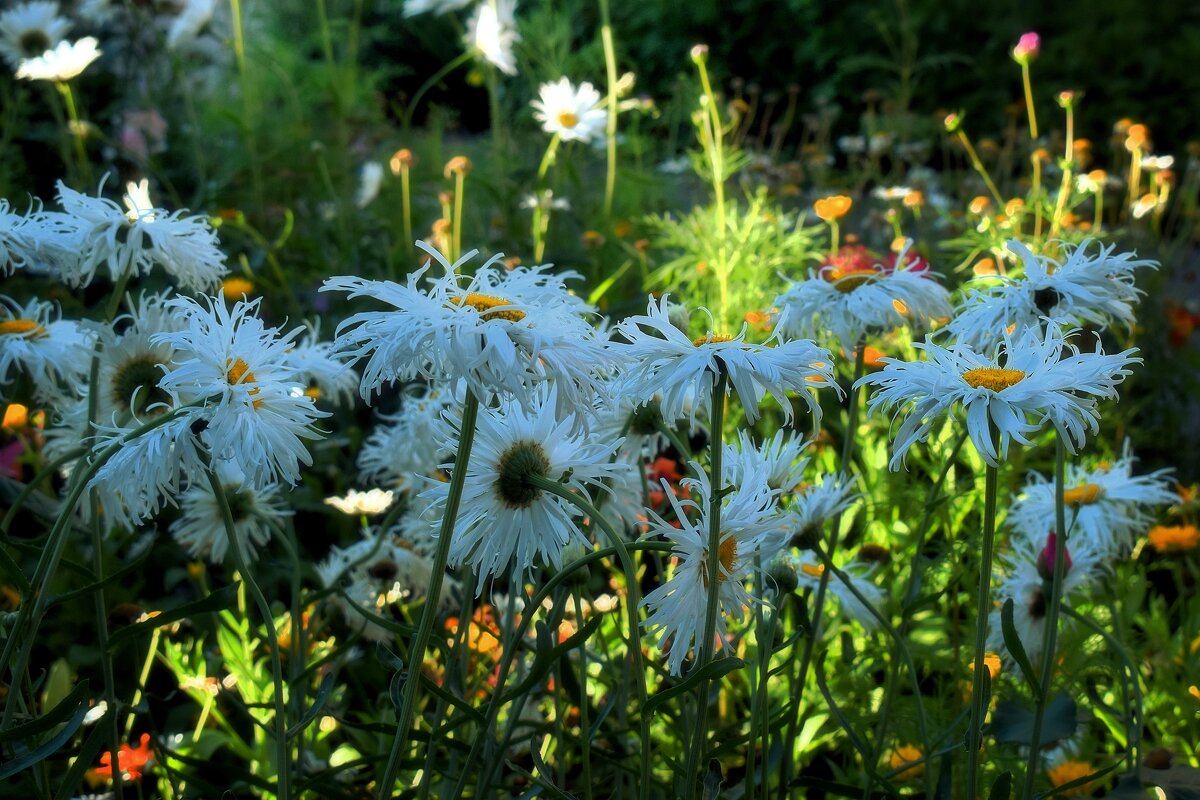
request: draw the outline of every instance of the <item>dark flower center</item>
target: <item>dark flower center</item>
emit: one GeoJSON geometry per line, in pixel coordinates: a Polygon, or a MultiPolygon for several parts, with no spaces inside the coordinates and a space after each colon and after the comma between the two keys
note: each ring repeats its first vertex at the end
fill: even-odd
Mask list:
{"type": "Polygon", "coordinates": [[[169,395],[159,387],[159,381],[165,374],[159,361],[149,354],[134,357],[118,367],[113,377],[112,400],[117,407],[123,409],[128,408],[135,414],[141,415],[156,404],[169,402],[169,395]]]}
{"type": "Polygon", "coordinates": [[[528,507],[541,495],[542,490],[531,483],[530,477],[546,477],[550,468],[548,457],[539,443],[525,441],[512,444],[501,456],[499,462],[498,477],[495,484],[497,494],[506,507],[514,509],[528,507]]]}

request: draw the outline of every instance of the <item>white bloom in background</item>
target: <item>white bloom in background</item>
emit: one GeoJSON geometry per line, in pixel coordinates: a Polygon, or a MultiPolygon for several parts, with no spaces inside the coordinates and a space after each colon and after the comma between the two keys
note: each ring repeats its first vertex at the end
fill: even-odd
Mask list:
{"type": "Polygon", "coordinates": [[[310,386],[302,392],[315,399],[328,398],[336,403],[350,404],[359,382],[358,373],[336,355],[334,343],[330,341],[323,342],[318,339],[319,330],[314,326],[306,331],[286,354],[287,361],[310,386]]]}
{"type": "Polygon", "coordinates": [[[204,216],[187,216],[185,211],[168,212],[151,206],[146,185],[131,184],[125,198],[127,209],[123,211],[116,203],[101,197],[91,197],[72,190],[60,181],[58,185],[60,203],[74,222],[78,238],[78,259],[69,268],[64,264],[64,280],[74,285],[88,285],[99,267],[105,267],[114,284],[124,275],[144,275],[158,265],[188,290],[198,292],[212,289],[227,272],[224,253],[219,249],[216,233],[204,216]]]}
{"type": "Polygon", "coordinates": [[[873,189],[871,193],[872,197],[888,202],[900,202],[915,190],[909,186],[901,185],[886,187],[881,186],[873,189]]]}
{"type": "Polygon", "coordinates": [[[376,199],[380,190],[384,173],[384,167],[380,162],[370,161],[364,163],[360,169],[359,182],[355,197],[355,206],[360,209],[364,208],[376,199]]]}
{"type": "Polygon", "coordinates": [[[0,53],[15,70],[24,60],[36,58],[55,48],[71,28],[70,21],[59,15],[59,3],[47,0],[38,0],[34,2],[20,3],[0,13],[0,53]]]}
{"type": "Polygon", "coordinates": [[[908,266],[908,249],[897,256],[895,268],[877,265],[869,269],[843,273],[834,268],[818,271],[810,270],[807,280],[792,283],[771,305],[779,309],[778,329],[785,335],[804,338],[819,338],[827,331],[836,338],[843,352],[852,354],[864,336],[886,332],[901,326],[907,326],[918,333],[929,329],[933,321],[951,316],[952,312],[948,291],[934,280],[927,269],[908,266]]]}
{"type": "Polygon", "coordinates": [[[521,38],[515,27],[515,14],[516,0],[481,0],[467,24],[466,44],[476,50],[487,61],[506,74],[513,75],[517,73],[515,56],[512,48],[521,38]]]}
{"type": "MultiPolygon", "coordinates": [[[[263,547],[273,535],[282,531],[283,520],[293,514],[280,494],[277,484],[269,483],[256,487],[247,483],[236,467],[227,463],[216,464],[216,470],[229,505],[237,538],[245,549],[244,553],[248,561],[256,561],[259,548],[263,547]]],[[[230,544],[221,505],[208,479],[201,473],[192,478],[190,484],[180,499],[180,517],[169,526],[173,538],[183,546],[192,558],[202,558],[212,563],[223,563],[230,544]]]]}
{"type": "Polygon", "coordinates": [[[600,389],[601,373],[613,360],[585,315],[593,309],[567,292],[562,280],[576,275],[554,276],[544,273],[544,267],[505,270],[498,266],[500,255],[488,260],[471,278],[459,272],[476,253],[469,253],[452,266],[424,243],[419,243],[447,272],[421,289],[430,264],[410,274],[405,284],[344,276],[327,279],[321,291],[346,291],[351,298],[370,296],[393,306],[393,310],[361,312],[339,324],[336,346],[340,354],[354,360],[366,358],[360,392],[365,399],[388,382],[406,383],[420,377],[442,386],[463,379],[476,397],[485,401],[497,392],[529,402],[536,385],[554,380],[562,414],[589,407],[592,396],[600,389]]]}
{"type": "Polygon", "coordinates": [[[380,483],[399,490],[406,490],[418,483],[420,478],[433,477],[443,461],[453,457],[454,450],[442,451],[439,439],[441,421],[443,414],[461,414],[461,394],[415,386],[405,389],[400,411],[392,416],[381,416],[381,421],[367,437],[358,455],[357,464],[362,481],[380,483]]]}
{"type": "Polygon", "coordinates": [[[1135,219],[1142,219],[1160,207],[1160,199],[1158,195],[1154,193],[1145,193],[1130,205],[1130,209],[1132,214],[1135,219]]]}
{"type": "Polygon", "coordinates": [[[0,199],[0,276],[10,275],[14,270],[27,268],[36,261],[36,243],[39,226],[35,216],[15,214],[6,200],[0,199]]]}
{"type": "Polygon", "coordinates": [[[205,26],[211,21],[217,5],[217,0],[186,0],[186,4],[181,11],[170,24],[167,34],[167,46],[173,49],[196,39],[205,26]]]}
{"type": "Polygon", "coordinates": [[[898,470],[910,446],[927,437],[936,420],[957,403],[963,405],[968,432],[980,455],[989,465],[996,466],[1006,457],[1010,441],[1031,445],[1029,437],[1051,422],[1073,455],[1084,443],[1088,432],[1098,431],[1097,400],[1117,397],[1116,387],[1130,372],[1129,365],[1141,362],[1134,347],[1118,354],[1082,353],[1068,340],[1076,331],[1062,332],[1057,324],[1047,320],[1045,333],[1034,327],[1005,335],[996,357],[985,356],[960,343],[944,348],[932,343],[927,335],[925,343],[913,345],[926,354],[928,360],[908,362],[883,357],[884,369],[857,382],[877,386],[868,403],[868,409],[908,415],[895,435],[890,469],[898,470]],[[999,448],[990,440],[989,417],[999,433],[999,448]]]}
{"type": "Polygon", "coordinates": [[[329,497],[325,499],[324,503],[347,515],[365,515],[372,516],[380,514],[387,510],[394,502],[394,492],[377,489],[367,491],[351,490],[343,497],[329,497]]]}
{"type": "Polygon", "coordinates": [[[762,444],[756,445],[748,431],[739,429],[737,443],[725,443],[722,464],[725,482],[739,484],[749,477],[765,473],[767,482],[770,487],[783,493],[781,497],[795,491],[803,482],[803,475],[809,459],[801,455],[809,442],[800,437],[780,430],[762,444]]]}
{"type": "Polygon", "coordinates": [[[1007,248],[1021,258],[1024,272],[1020,278],[998,278],[1003,282],[971,292],[944,331],[958,341],[978,350],[999,344],[1005,330],[1014,325],[1018,328],[1036,327],[1044,317],[1066,325],[1092,324],[1102,330],[1118,322],[1131,329],[1134,321],[1133,305],[1142,293],[1135,285],[1135,270],[1158,265],[1153,260],[1139,260],[1129,253],[1114,254],[1116,246],[1097,244],[1097,252],[1088,255],[1092,240],[1067,248],[1064,261],[1057,261],[1045,256],[1036,256],[1017,240],[1010,240],[1007,248]]]}
{"type": "MultiPolygon", "coordinates": [[[[827,582],[827,597],[836,598],[843,613],[848,617],[860,623],[864,628],[873,629],[878,626],[878,620],[871,611],[871,607],[879,612],[885,600],[885,592],[870,580],[866,572],[852,572],[842,568],[842,572],[857,594],[836,575],[830,575],[827,582]]],[[[798,587],[816,592],[825,572],[825,566],[817,560],[815,554],[803,553],[798,555],[793,553],[786,557],[787,564],[794,572],[798,587]]]]}
{"type": "Polygon", "coordinates": [[[664,419],[671,423],[682,417],[686,399],[692,397],[700,406],[711,402],[715,372],[721,368],[728,374],[728,386],[739,395],[749,425],[758,419],[760,401],[768,394],[779,404],[788,423],[792,418],[791,403],[785,392],[795,391],[817,420],[820,416],[820,407],[810,390],[836,386],[832,373],[832,359],[828,351],[806,340],[783,341],[774,336],[775,345],[744,342],[745,327],[736,337],[710,333],[692,340],[668,319],[667,295],[659,301],[650,298],[647,315],[631,316],[617,325],[616,330],[626,341],[615,341],[609,346],[626,366],[622,390],[640,403],[647,403],[661,394],[660,408],[664,419]]]}
{"type": "MultiPolygon", "coordinates": [[[[1125,554],[1138,538],[1152,526],[1154,519],[1151,509],[1177,502],[1179,498],[1168,483],[1169,468],[1138,476],[1132,474],[1134,462],[1127,440],[1124,455],[1112,465],[1101,464],[1090,469],[1078,464],[1068,464],[1064,489],[1065,521],[1069,543],[1074,547],[1086,542],[1090,549],[1108,558],[1115,558],[1125,554]]],[[[1025,488],[1009,509],[1007,524],[1030,543],[1040,543],[1055,526],[1055,482],[1034,473],[1025,488]]]]}
{"type": "Polygon", "coordinates": [[[678,559],[668,580],[647,595],[641,602],[647,610],[646,628],[658,637],[659,648],[668,652],[670,674],[679,675],[689,650],[705,647],[711,650],[723,648],[728,616],[743,621],[746,607],[755,602],[743,585],[751,574],[755,558],[761,551],[770,531],[777,525],[776,492],[767,486],[765,471],[747,476],[721,501],[718,588],[719,603],[713,642],[703,642],[710,570],[709,535],[710,499],[713,492],[707,477],[697,464],[693,466],[698,478],[683,480],[695,498],[678,499],[667,487],[666,494],[670,501],[679,529],[649,509],[650,529],[647,536],[663,536],[674,544],[672,553],[678,559]]]}
{"type": "Polygon", "coordinates": [[[438,15],[460,10],[471,4],[472,0],[405,0],[404,4],[403,15],[409,17],[431,12],[438,15]]]}
{"type": "Polygon", "coordinates": [[[57,396],[60,382],[73,389],[85,378],[89,368],[95,336],[74,321],[50,318],[57,315],[51,303],[33,299],[23,306],[9,297],[0,295],[0,386],[9,383],[18,371],[27,373],[40,396],[50,397],[57,396]]]}
{"type": "Polygon", "coordinates": [[[1141,158],[1141,168],[1151,172],[1171,169],[1176,161],[1172,155],[1157,156],[1151,155],[1146,155],[1141,158]]]}
{"type": "Polygon", "coordinates": [[[552,135],[557,134],[564,141],[576,140],[588,142],[603,132],[607,121],[607,112],[600,107],[601,95],[588,81],[576,87],[564,76],[556,82],[542,84],[539,89],[539,99],[532,102],[535,119],[541,123],[544,131],[552,135]]]}
{"type": "Polygon", "coordinates": [[[73,43],[64,41],[37,57],[24,59],[20,63],[16,76],[20,79],[64,82],[78,76],[102,54],[94,37],[85,37],[73,43]]]}
{"type": "MultiPolygon", "coordinates": [[[[474,442],[448,558],[453,565],[468,564],[478,577],[478,591],[490,576],[523,578],[539,562],[560,568],[563,549],[572,542],[588,543],[578,524],[582,516],[572,504],[529,483],[532,476],[559,482],[586,498],[605,488],[601,481],[624,468],[610,461],[621,440],[602,441],[581,432],[572,414],[557,419],[555,389],[539,391],[528,408],[514,400],[501,400],[496,408],[480,408],[474,442]]],[[[419,496],[429,505],[428,515],[439,516],[447,501],[449,484],[437,482],[419,496]]],[[[449,424],[444,431],[442,449],[454,450],[459,439],[458,425],[449,424]]]]}
{"type": "Polygon", "coordinates": [[[162,379],[159,386],[170,394],[175,404],[204,402],[203,418],[208,422],[201,435],[217,460],[234,462],[252,485],[261,487],[279,480],[294,484],[299,478],[300,465],[312,462],[303,440],[319,438],[314,422],[329,413],[318,410],[311,398],[306,396],[287,355],[300,329],[280,337],[278,329],[268,328],[255,315],[260,301],[238,301],[229,308],[223,296],[198,302],[189,298],[175,298],[168,305],[187,322],[182,331],[154,335],[150,341],[169,344],[176,349],[176,367],[162,379]],[[299,387],[299,397],[292,391],[299,387]]]}
{"type": "Polygon", "coordinates": [[[773,549],[820,540],[820,532],[826,522],[852,506],[862,496],[856,491],[854,479],[849,476],[825,475],[819,481],[798,483],[789,491],[785,488],[783,499],[788,502],[785,517],[785,537],[773,543],[773,549]]]}
{"type": "Polygon", "coordinates": [[[566,198],[555,198],[552,189],[546,189],[539,194],[530,194],[525,196],[521,202],[521,207],[529,210],[540,209],[544,211],[557,210],[570,210],[571,206],[570,201],[566,198]]]}

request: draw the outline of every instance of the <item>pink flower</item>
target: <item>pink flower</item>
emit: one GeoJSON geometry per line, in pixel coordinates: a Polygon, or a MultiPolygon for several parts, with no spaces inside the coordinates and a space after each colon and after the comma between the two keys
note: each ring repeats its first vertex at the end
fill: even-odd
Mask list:
{"type": "MultiPolygon", "coordinates": [[[[1050,532],[1047,538],[1047,544],[1040,554],[1037,563],[1038,572],[1045,581],[1052,581],[1054,576],[1057,538],[1056,533],[1050,532]]],[[[1069,552],[1064,546],[1064,576],[1070,571],[1072,564],[1069,552]]]]}
{"type": "Polygon", "coordinates": [[[1038,34],[1033,31],[1022,34],[1017,44],[1013,49],[1012,54],[1013,59],[1021,64],[1027,64],[1039,54],[1040,46],[1040,38],[1038,34]]]}

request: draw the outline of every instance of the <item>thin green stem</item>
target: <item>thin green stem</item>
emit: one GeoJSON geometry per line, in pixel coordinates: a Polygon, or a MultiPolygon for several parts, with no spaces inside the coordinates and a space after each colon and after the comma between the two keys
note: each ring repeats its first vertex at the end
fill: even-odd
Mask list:
{"type": "Polygon", "coordinates": [[[464,204],[463,196],[465,189],[465,180],[466,170],[460,169],[455,172],[454,212],[453,225],[452,253],[450,258],[451,262],[456,262],[461,254],[463,208],[464,204]]]}
{"type": "Polygon", "coordinates": [[[78,165],[78,174],[81,181],[89,184],[91,180],[90,165],[83,143],[84,130],[78,115],[72,89],[68,81],[60,81],[56,83],[56,87],[63,98],[69,121],[67,132],[73,143],[73,149],[78,165]]]}
{"type": "Polygon", "coordinates": [[[417,690],[420,684],[421,671],[436,615],[447,564],[450,544],[466,479],[467,468],[474,439],[479,403],[474,394],[468,391],[464,404],[458,446],[430,578],[419,623],[408,653],[407,676],[405,680],[401,706],[398,712],[396,729],[383,779],[379,785],[378,800],[388,800],[391,796],[399,769],[402,750],[406,749],[413,719],[417,690]]]}
{"type": "Polygon", "coordinates": [[[718,106],[718,100],[710,82],[706,67],[706,56],[694,59],[697,65],[704,94],[706,111],[711,127],[711,140],[708,149],[716,209],[718,233],[718,256],[717,273],[719,288],[719,303],[716,316],[717,322],[723,326],[727,325],[728,301],[728,259],[726,242],[728,231],[726,222],[724,145],[723,140],[724,134],[718,106]]]}
{"type": "Polygon", "coordinates": [[[411,262],[413,254],[412,216],[411,199],[411,183],[410,168],[409,164],[402,164],[401,170],[403,231],[406,251],[411,262]]]}
{"type": "MultiPolygon", "coordinates": [[[[971,707],[967,739],[968,761],[966,797],[975,797],[978,783],[979,755],[982,745],[982,729],[986,712],[984,693],[984,676],[989,673],[984,664],[990,604],[990,586],[994,546],[998,477],[998,467],[988,464],[985,473],[985,499],[983,540],[978,582],[976,633],[974,650],[971,707]]],[[[994,424],[989,421],[989,437],[995,439],[994,424]]]]}
{"type": "Polygon", "coordinates": [[[422,84],[406,107],[402,120],[402,129],[407,130],[411,129],[413,115],[420,101],[429,90],[455,69],[471,60],[475,54],[473,50],[468,49],[454,59],[447,63],[422,84]]]}
{"type": "Polygon", "coordinates": [[[957,132],[957,137],[963,146],[974,169],[981,177],[997,205],[997,209],[1003,209],[1005,204],[994,182],[979,157],[965,132],[960,128],[957,132]]]}
{"type": "Polygon", "coordinates": [[[1023,86],[1027,111],[1027,116],[1029,128],[1030,138],[1034,140],[1038,139],[1038,132],[1037,123],[1032,91],[1030,70],[1028,60],[1021,62],[1023,86]]]}
{"type": "Polygon", "coordinates": [[[617,141],[618,99],[616,94],[618,82],[614,40],[609,7],[609,0],[599,0],[601,19],[601,35],[605,59],[607,87],[606,160],[606,175],[604,212],[606,217],[611,216],[614,201],[617,161],[617,141]]]}
{"type": "MultiPolygon", "coordinates": [[[[580,718],[581,764],[584,793],[584,800],[592,800],[592,784],[590,750],[591,749],[589,716],[588,667],[587,642],[581,642],[579,647],[580,671],[580,696],[579,700],[580,718]]],[[[576,583],[572,589],[572,594],[575,617],[577,627],[583,627],[583,606],[580,586],[576,583]]]]}

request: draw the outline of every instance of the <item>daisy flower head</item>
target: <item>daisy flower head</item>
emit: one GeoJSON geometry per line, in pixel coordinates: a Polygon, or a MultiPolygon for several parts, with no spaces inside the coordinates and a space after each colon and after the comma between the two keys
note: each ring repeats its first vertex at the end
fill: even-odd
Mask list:
{"type": "Polygon", "coordinates": [[[576,87],[565,77],[556,82],[542,84],[539,89],[539,99],[532,102],[535,119],[541,123],[546,133],[559,135],[563,141],[577,140],[587,142],[598,136],[603,131],[608,114],[600,107],[601,96],[591,83],[585,82],[576,87]]]}
{"type": "Polygon", "coordinates": [[[380,514],[388,510],[393,503],[395,496],[393,492],[376,488],[367,491],[351,490],[344,496],[340,497],[334,496],[325,498],[324,503],[347,515],[367,515],[372,516],[380,514]]]}
{"type": "Polygon", "coordinates": [[[516,29],[515,16],[516,0],[481,0],[469,20],[467,26],[466,43],[489,63],[508,75],[517,75],[516,61],[512,47],[522,39],[516,29]]]}
{"type": "MultiPolygon", "coordinates": [[[[235,464],[222,462],[214,465],[231,512],[236,537],[243,546],[248,560],[256,560],[258,550],[265,545],[273,535],[282,531],[283,521],[293,513],[287,506],[277,484],[269,483],[256,487],[248,483],[235,464]]],[[[218,564],[223,562],[230,546],[220,501],[214,492],[210,481],[198,475],[180,497],[180,517],[169,526],[172,536],[192,557],[218,564]]]]}
{"type": "Polygon", "coordinates": [[[321,291],[347,291],[350,298],[371,297],[393,306],[393,310],[362,312],[351,316],[338,327],[335,345],[339,353],[353,360],[366,359],[359,393],[367,400],[387,382],[407,383],[421,377],[437,385],[452,385],[461,379],[481,402],[497,394],[529,401],[537,385],[553,380],[563,414],[588,407],[600,384],[603,371],[613,361],[587,317],[593,309],[568,292],[562,280],[575,277],[574,272],[554,277],[544,267],[503,269],[501,254],[491,258],[470,278],[460,272],[475,254],[473,250],[452,266],[434,248],[418,243],[446,272],[423,287],[431,263],[410,274],[405,284],[346,276],[327,279],[321,291]]]}
{"type": "Polygon", "coordinates": [[[35,57],[22,59],[16,73],[18,79],[64,82],[76,77],[89,67],[102,53],[98,48],[98,40],[89,36],[75,42],[61,41],[54,47],[35,57]]]}
{"type": "Polygon", "coordinates": [[[738,441],[725,443],[722,463],[725,481],[736,485],[761,472],[765,474],[769,487],[784,494],[791,492],[803,484],[804,471],[809,460],[801,455],[809,443],[801,437],[779,430],[769,439],[757,445],[747,430],[738,430],[738,441]]]}
{"type": "Polygon", "coordinates": [[[286,355],[289,363],[301,377],[307,380],[308,385],[302,393],[315,399],[328,398],[338,404],[350,404],[359,382],[359,375],[337,355],[334,342],[319,340],[319,328],[311,327],[306,329],[286,355]]]}
{"type": "Polygon", "coordinates": [[[91,197],[71,189],[60,181],[58,185],[59,201],[77,228],[79,258],[69,268],[64,267],[64,279],[73,285],[89,285],[98,268],[104,267],[115,284],[122,276],[144,275],[157,265],[188,290],[196,292],[213,289],[228,271],[224,254],[219,248],[215,231],[204,216],[190,216],[183,210],[172,212],[151,206],[146,184],[129,184],[124,210],[114,202],[102,197],[91,197]]]}
{"type": "Polygon", "coordinates": [[[924,261],[909,256],[910,242],[891,266],[867,262],[846,267],[830,266],[811,272],[806,280],[791,283],[788,289],[774,301],[773,306],[779,309],[778,326],[786,335],[814,339],[827,331],[833,335],[844,352],[851,353],[865,335],[885,332],[905,325],[916,331],[928,330],[934,321],[951,315],[952,309],[946,289],[936,282],[924,261]]]}
{"type": "Polygon", "coordinates": [[[36,250],[37,234],[40,228],[34,215],[23,215],[13,212],[7,200],[0,199],[0,276],[7,276],[17,269],[24,269],[37,262],[36,250]]]}
{"type": "Polygon", "coordinates": [[[768,394],[778,402],[789,424],[793,415],[787,391],[795,392],[819,422],[821,410],[811,389],[837,387],[832,374],[832,358],[828,351],[807,340],[782,340],[777,330],[765,345],[745,342],[746,326],[735,336],[713,333],[691,339],[668,316],[668,295],[657,301],[650,297],[647,314],[628,317],[615,327],[625,341],[612,343],[611,348],[627,366],[622,390],[643,405],[658,397],[663,418],[670,424],[682,417],[687,399],[693,398],[692,415],[698,405],[707,406],[712,400],[714,378],[720,371],[727,375],[729,386],[740,398],[749,425],[758,419],[760,401],[768,394]]]}
{"type": "MultiPolygon", "coordinates": [[[[1134,461],[1127,441],[1123,456],[1111,464],[1103,464],[1090,468],[1077,464],[1068,464],[1064,492],[1066,515],[1065,524],[1071,544],[1087,541],[1099,552],[1115,558],[1128,551],[1153,522],[1152,508],[1173,504],[1178,499],[1169,482],[1169,468],[1144,475],[1133,475],[1134,461]]],[[[1009,509],[1008,522],[1020,536],[1036,542],[1055,526],[1055,482],[1033,473],[1023,491],[1009,509]]]]}
{"type": "Polygon", "coordinates": [[[0,387],[10,382],[17,371],[27,373],[40,397],[53,398],[59,394],[60,383],[73,386],[82,380],[88,371],[95,336],[75,321],[61,320],[52,304],[35,298],[22,305],[12,298],[0,294],[0,387]]]}
{"type": "MultiPolygon", "coordinates": [[[[839,607],[846,616],[858,622],[869,631],[879,624],[871,609],[878,610],[885,600],[885,591],[869,580],[869,571],[859,569],[852,571],[842,569],[849,585],[835,575],[831,575],[827,581],[827,594],[838,601],[839,607]]],[[[812,554],[799,554],[791,553],[786,556],[787,561],[794,573],[798,587],[816,592],[827,568],[812,554]]]]}
{"type": "Polygon", "coordinates": [[[439,435],[443,415],[460,415],[465,391],[436,390],[426,386],[415,385],[404,388],[400,410],[394,415],[381,415],[381,423],[374,428],[365,440],[356,462],[362,480],[406,491],[424,478],[434,477],[443,462],[453,457],[456,448],[443,451],[439,435]]]}
{"type": "Polygon", "coordinates": [[[785,537],[773,543],[773,549],[795,545],[801,547],[811,547],[812,543],[820,540],[820,532],[827,521],[842,513],[860,499],[861,495],[856,491],[854,479],[850,476],[826,475],[819,480],[802,481],[784,490],[782,497],[787,503],[785,537]]]}
{"type": "Polygon", "coordinates": [[[1063,332],[1057,323],[1047,320],[1044,331],[1036,327],[1005,334],[996,356],[984,355],[959,342],[944,347],[934,344],[928,334],[924,343],[913,345],[927,355],[925,360],[907,362],[882,357],[883,369],[856,382],[877,387],[868,402],[868,409],[907,415],[895,435],[891,470],[899,469],[910,446],[926,438],[937,420],[957,403],[964,409],[968,432],[981,457],[993,467],[1006,457],[1010,441],[1031,445],[1030,437],[1051,422],[1073,455],[1084,444],[1088,432],[1096,433],[1099,423],[1098,400],[1117,397],[1116,387],[1130,373],[1129,366],[1142,360],[1134,356],[1136,348],[1111,355],[1081,352],[1069,339],[1076,331],[1063,332]],[[998,445],[993,440],[992,428],[998,433],[998,445]]]}
{"type": "MultiPolygon", "coordinates": [[[[449,552],[449,562],[454,565],[469,564],[478,576],[478,592],[490,576],[514,575],[522,579],[538,562],[561,568],[563,550],[570,542],[588,543],[579,526],[579,513],[573,505],[531,483],[533,477],[561,482],[564,486],[586,497],[606,488],[601,481],[623,469],[610,461],[621,440],[604,441],[584,434],[572,415],[557,418],[555,388],[538,390],[528,408],[518,401],[501,399],[495,408],[480,408],[474,442],[449,552]]],[[[446,506],[450,484],[436,482],[419,496],[428,505],[427,516],[438,517],[446,506]]],[[[442,432],[442,450],[454,451],[461,432],[451,419],[442,432]]]]}
{"type": "Polygon", "coordinates": [[[203,403],[206,426],[201,435],[216,459],[232,461],[252,484],[260,487],[278,480],[293,484],[299,479],[300,464],[312,464],[303,440],[319,438],[314,421],[330,414],[317,409],[312,398],[305,395],[296,370],[287,357],[301,329],[281,336],[276,328],[267,328],[255,314],[260,301],[239,301],[230,307],[222,296],[198,300],[182,297],[171,300],[167,305],[187,323],[183,330],[152,335],[151,342],[171,344],[176,352],[176,367],[160,381],[160,387],[171,396],[174,404],[203,403]]]}
{"type": "Polygon", "coordinates": [[[1134,322],[1133,307],[1142,293],[1135,285],[1136,269],[1158,266],[1156,261],[1136,259],[1132,253],[1115,253],[1116,245],[1096,244],[1097,250],[1091,251],[1093,240],[1065,248],[1065,260],[1059,261],[1045,255],[1037,256],[1015,238],[1007,243],[1008,250],[1020,258],[1024,273],[1018,278],[999,277],[1000,282],[971,292],[944,331],[958,341],[977,349],[993,346],[1001,340],[1000,332],[1014,325],[1018,328],[1038,326],[1044,317],[1071,326],[1090,324],[1102,330],[1119,323],[1130,329],[1134,322]]]}
{"type": "Polygon", "coordinates": [[[721,502],[718,560],[718,609],[714,642],[703,642],[710,572],[709,533],[711,487],[708,478],[698,465],[693,465],[697,477],[683,482],[689,488],[689,497],[679,498],[666,487],[674,517],[674,525],[650,509],[648,537],[661,535],[672,543],[676,561],[669,578],[641,601],[647,611],[646,628],[658,637],[658,647],[667,652],[670,674],[679,675],[689,650],[707,646],[711,651],[723,647],[728,617],[744,620],[745,609],[754,602],[744,584],[751,574],[755,559],[779,521],[776,511],[776,492],[767,485],[765,469],[744,477],[721,502]]]}
{"type": "Polygon", "coordinates": [[[37,0],[18,4],[0,13],[0,53],[15,70],[24,60],[36,58],[55,48],[70,29],[72,23],[59,14],[59,4],[51,0],[37,0]]]}

